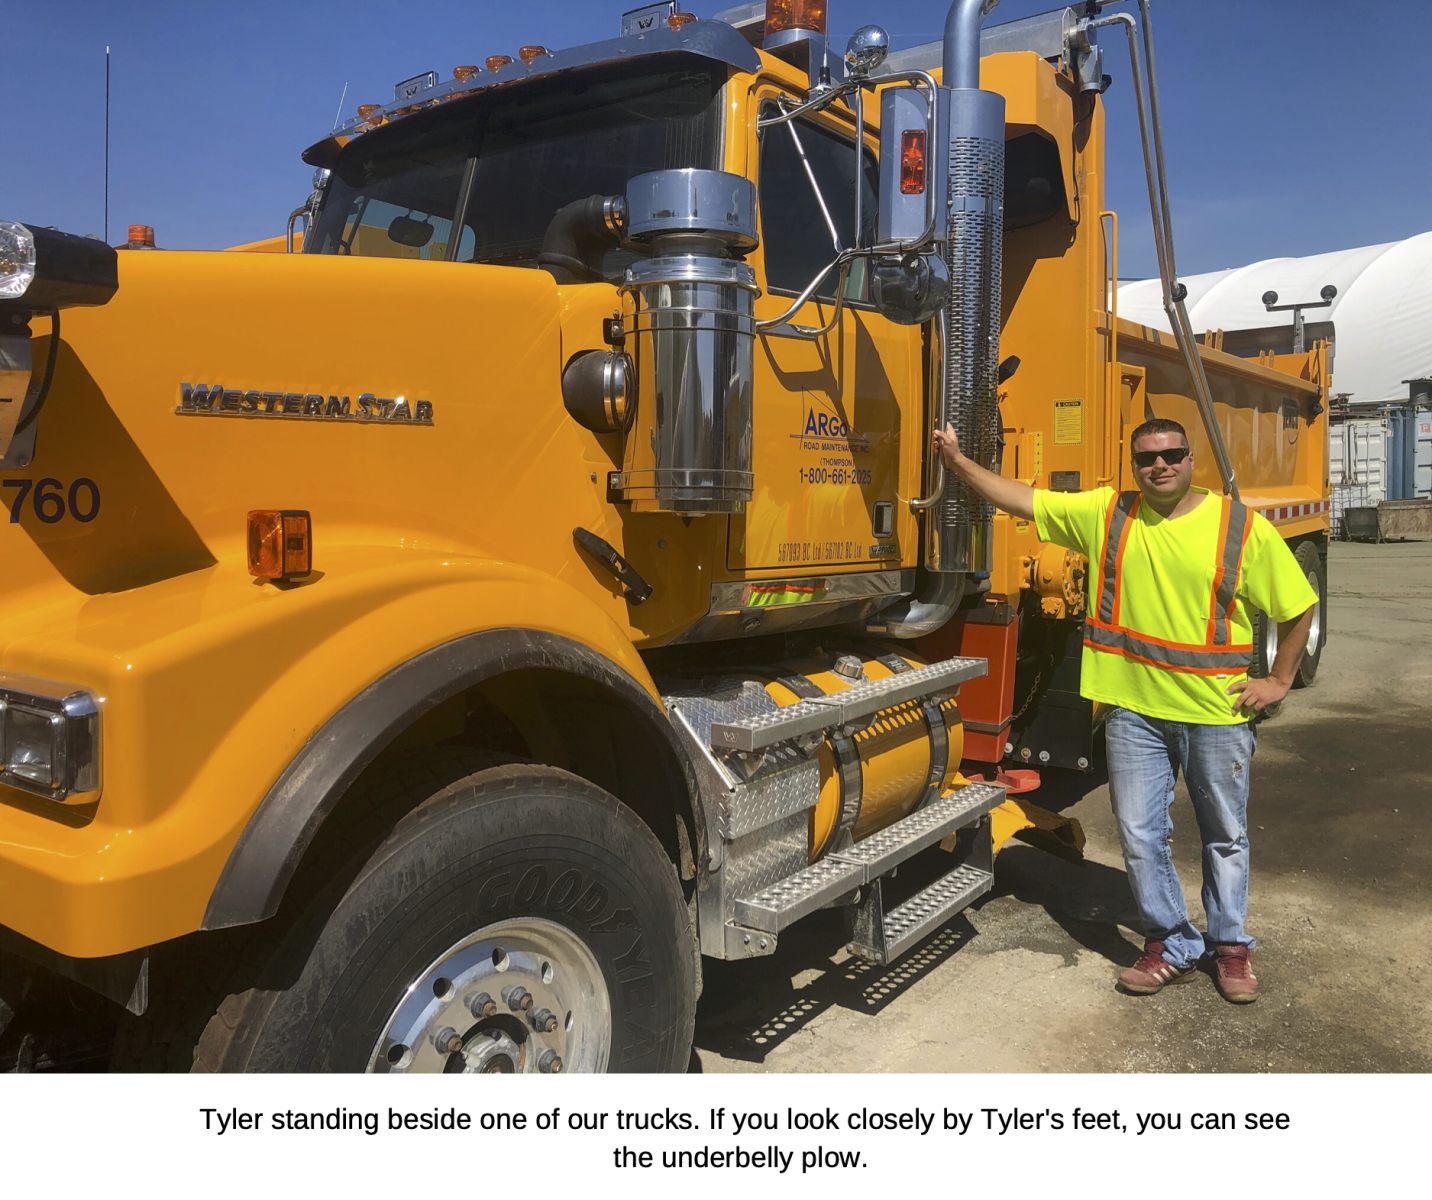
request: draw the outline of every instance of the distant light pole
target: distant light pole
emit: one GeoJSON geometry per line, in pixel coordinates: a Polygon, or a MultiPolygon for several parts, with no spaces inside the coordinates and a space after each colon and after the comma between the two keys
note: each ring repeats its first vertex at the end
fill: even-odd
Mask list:
{"type": "Polygon", "coordinates": [[[1338,292],[1334,285],[1324,285],[1320,292],[1321,302],[1307,302],[1292,304],[1278,305],[1278,293],[1272,290],[1266,291],[1261,298],[1267,312],[1293,311],[1294,315],[1293,322],[1294,337],[1292,353],[1304,353],[1304,324],[1302,315],[1304,310],[1329,307],[1338,292]]]}

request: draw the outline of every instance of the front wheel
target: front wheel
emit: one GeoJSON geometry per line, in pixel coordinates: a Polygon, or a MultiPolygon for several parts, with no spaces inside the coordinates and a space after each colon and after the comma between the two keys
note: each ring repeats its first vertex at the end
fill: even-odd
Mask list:
{"type": "MultiPolygon", "coordinates": [[[[531,1073],[682,1071],[688,1067],[694,1024],[697,961],[693,929],[675,868],[650,829],[626,806],[589,782],[554,768],[519,763],[464,774],[418,803],[380,840],[325,875],[327,881],[268,935],[255,980],[236,979],[207,1022],[193,1057],[198,1070],[531,1073]]],[[[397,789],[418,787],[410,774],[397,789]]]]}

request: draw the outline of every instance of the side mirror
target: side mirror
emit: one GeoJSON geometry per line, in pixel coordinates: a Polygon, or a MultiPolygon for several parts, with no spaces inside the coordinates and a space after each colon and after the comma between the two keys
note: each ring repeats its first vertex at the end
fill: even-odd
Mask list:
{"type": "Polygon", "coordinates": [[[950,290],[950,277],[944,260],[937,254],[909,254],[902,258],[890,257],[876,261],[871,274],[871,297],[878,311],[896,324],[916,325],[931,319],[947,302],[950,290]]]}

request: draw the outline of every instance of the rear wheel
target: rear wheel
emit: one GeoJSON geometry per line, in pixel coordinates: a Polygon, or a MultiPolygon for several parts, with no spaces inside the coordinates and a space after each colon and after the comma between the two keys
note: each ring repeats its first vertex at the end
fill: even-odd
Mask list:
{"type": "MultiPolygon", "coordinates": [[[[1253,655],[1248,674],[1252,678],[1268,678],[1275,660],[1279,642],[1278,625],[1266,613],[1255,609],[1253,624],[1253,655]]],[[[1282,702],[1278,701],[1267,705],[1260,711],[1264,719],[1275,717],[1280,711],[1282,702]]]]}
{"type": "Polygon", "coordinates": [[[1326,569],[1316,543],[1304,540],[1297,548],[1295,556],[1299,566],[1304,572],[1310,586],[1318,597],[1309,634],[1308,644],[1294,681],[1295,687],[1307,687],[1312,685],[1316,678],[1327,629],[1327,590],[1326,569]]]}
{"type": "Polygon", "coordinates": [[[587,781],[553,768],[520,763],[468,773],[422,799],[381,839],[347,861],[271,929],[258,927],[247,975],[233,977],[204,1022],[191,1059],[196,1070],[540,1073],[685,1070],[689,1062],[696,994],[696,949],[688,911],[674,867],[651,831],[625,805],[587,781]]]}

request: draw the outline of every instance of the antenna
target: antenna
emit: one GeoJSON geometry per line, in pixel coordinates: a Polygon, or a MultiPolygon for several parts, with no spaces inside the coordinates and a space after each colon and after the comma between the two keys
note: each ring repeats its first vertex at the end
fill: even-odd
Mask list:
{"type": "Polygon", "coordinates": [[[344,101],[346,98],[346,92],[349,85],[346,81],[340,99],[340,103],[337,110],[332,128],[336,130],[341,119],[341,114],[344,101]]]}
{"type": "Polygon", "coordinates": [[[110,133],[110,48],[107,44],[106,49],[105,121],[104,191],[104,240],[108,245],[109,199],[109,155],[110,133]]]}

